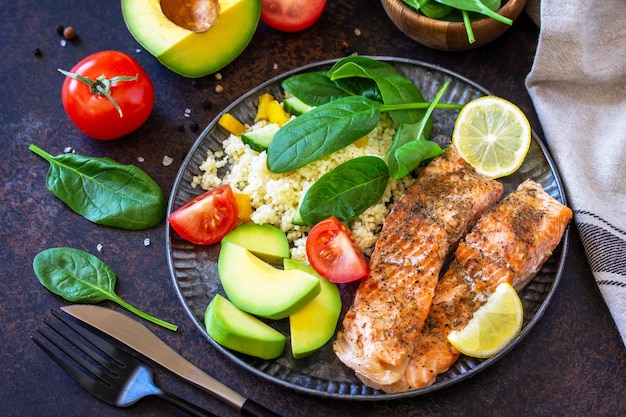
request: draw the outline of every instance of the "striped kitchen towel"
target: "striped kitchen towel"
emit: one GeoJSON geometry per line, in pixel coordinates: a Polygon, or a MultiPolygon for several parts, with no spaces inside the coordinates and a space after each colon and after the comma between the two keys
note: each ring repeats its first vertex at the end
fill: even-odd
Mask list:
{"type": "Polygon", "coordinates": [[[540,0],[540,31],[538,47],[532,68],[526,80],[526,86],[532,99],[544,132],[547,145],[558,166],[592,272],[626,346],[626,23],[626,0],[570,0],[564,8],[562,0],[540,0]]]}

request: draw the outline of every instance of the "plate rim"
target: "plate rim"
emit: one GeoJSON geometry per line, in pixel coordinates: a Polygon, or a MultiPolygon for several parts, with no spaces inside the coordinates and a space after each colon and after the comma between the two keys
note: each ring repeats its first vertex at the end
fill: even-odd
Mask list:
{"type": "MultiPolygon", "coordinates": [[[[374,390],[374,394],[358,394],[321,391],[292,383],[268,374],[250,364],[215,342],[208,334],[187,303],[176,276],[172,255],[171,228],[166,220],[165,230],[167,263],[171,279],[179,301],[201,335],[227,359],[264,380],[297,392],[319,397],[343,400],[374,401],[383,401],[420,396],[449,387],[474,376],[498,361],[521,342],[543,316],[555,293],[563,273],[568,252],[569,226],[567,227],[559,245],[561,254],[555,269],[553,282],[545,297],[531,319],[523,328],[519,335],[506,347],[493,357],[482,360],[475,366],[454,378],[416,390],[390,394],[374,390]]],[[[201,144],[217,123],[220,117],[260,90],[292,75],[330,66],[343,58],[333,58],[300,66],[277,75],[253,87],[233,101],[215,116],[215,117],[197,137],[180,166],[171,189],[167,205],[166,218],[174,209],[177,190],[184,179],[184,174],[201,144]]],[[[490,91],[479,84],[455,72],[437,65],[413,59],[387,56],[372,56],[367,57],[393,64],[401,64],[421,67],[445,74],[471,86],[484,95],[492,95],[490,91]]],[[[531,130],[533,139],[539,147],[553,176],[560,202],[567,205],[567,199],[558,169],[547,147],[535,132],[531,130]]]]}

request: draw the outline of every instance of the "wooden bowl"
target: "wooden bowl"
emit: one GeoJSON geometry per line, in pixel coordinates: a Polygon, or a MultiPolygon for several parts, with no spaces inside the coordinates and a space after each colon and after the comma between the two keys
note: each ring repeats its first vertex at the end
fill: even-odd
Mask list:
{"type": "MultiPolygon", "coordinates": [[[[476,42],[469,44],[464,24],[460,22],[451,22],[429,18],[411,8],[402,0],[381,0],[382,5],[392,22],[405,34],[419,43],[434,49],[449,51],[461,51],[477,48],[492,41],[504,33],[510,26],[487,17],[477,20],[471,22],[476,42]]],[[[515,21],[525,6],[526,0],[507,0],[498,11],[498,13],[515,21]]]]}

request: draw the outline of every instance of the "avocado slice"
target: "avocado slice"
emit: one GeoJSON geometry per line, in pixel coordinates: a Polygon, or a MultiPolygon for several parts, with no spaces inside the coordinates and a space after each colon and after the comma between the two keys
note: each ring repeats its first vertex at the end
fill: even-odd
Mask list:
{"type": "Polygon", "coordinates": [[[260,18],[261,0],[219,0],[219,14],[213,25],[207,31],[199,33],[179,26],[168,19],[161,9],[160,0],[122,0],[121,5],[124,20],[129,30],[138,43],[169,69],[185,77],[194,78],[201,77],[216,72],[234,60],[246,47],[255,33],[260,18]]]}
{"type": "Polygon", "coordinates": [[[245,248],[263,260],[281,266],[283,258],[290,258],[290,251],[289,242],[284,232],[277,227],[267,224],[245,223],[230,231],[222,240],[222,243],[229,242],[236,244],[245,248]]]}
{"type": "Polygon", "coordinates": [[[337,285],[320,276],[310,265],[291,259],[284,259],[284,266],[285,270],[300,270],[317,277],[320,281],[321,291],[313,300],[289,317],[290,326],[292,355],[296,359],[311,355],[325,345],[334,336],[341,311],[342,303],[340,294],[337,285]]]}
{"type": "Polygon", "coordinates": [[[239,309],[218,293],[211,301],[205,311],[204,322],[206,330],[211,338],[224,347],[246,354],[264,359],[274,359],[282,354],[287,338],[282,334],[257,318],[239,309]]]}
{"type": "Polygon", "coordinates": [[[307,273],[297,270],[286,270],[275,268],[257,257],[243,247],[230,242],[222,242],[218,262],[218,271],[221,283],[228,298],[235,306],[251,314],[270,319],[280,319],[285,318],[297,311],[317,296],[321,289],[319,279],[307,273]]]}

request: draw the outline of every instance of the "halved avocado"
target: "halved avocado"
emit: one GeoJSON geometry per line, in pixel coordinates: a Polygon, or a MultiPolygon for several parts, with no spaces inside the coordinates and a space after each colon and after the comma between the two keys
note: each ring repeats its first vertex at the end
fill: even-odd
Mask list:
{"type": "Polygon", "coordinates": [[[122,0],[121,4],[124,20],[129,30],[139,44],[158,59],[162,64],[180,75],[191,78],[201,77],[216,72],[234,60],[246,47],[255,33],[260,18],[261,0],[219,0],[220,10],[213,26],[205,32],[199,33],[179,26],[168,19],[161,9],[160,0],[122,0]]]}

